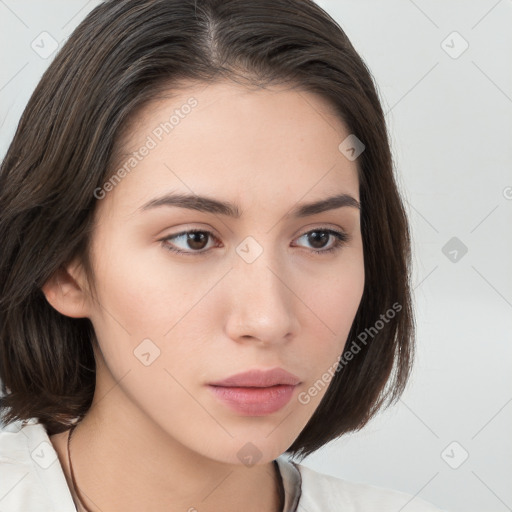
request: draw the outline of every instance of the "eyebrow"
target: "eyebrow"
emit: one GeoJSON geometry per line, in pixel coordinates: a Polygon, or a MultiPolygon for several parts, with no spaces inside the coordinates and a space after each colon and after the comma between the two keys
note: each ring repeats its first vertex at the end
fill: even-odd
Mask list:
{"type": "MultiPolygon", "coordinates": [[[[164,206],[171,206],[194,210],[202,212],[223,215],[238,219],[242,214],[241,210],[236,204],[203,196],[183,194],[167,194],[150,200],[138,209],[142,211],[145,211],[164,206]]],[[[343,207],[352,207],[360,210],[360,204],[353,196],[343,193],[312,202],[300,204],[296,206],[284,216],[287,217],[302,218],[326,211],[343,207]]]]}

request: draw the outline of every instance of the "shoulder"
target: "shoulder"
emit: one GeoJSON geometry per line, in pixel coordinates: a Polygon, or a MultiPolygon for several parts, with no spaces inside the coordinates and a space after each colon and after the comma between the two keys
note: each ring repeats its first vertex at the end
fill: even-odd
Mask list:
{"type": "Polygon", "coordinates": [[[377,510],[381,512],[395,512],[399,510],[403,512],[442,512],[439,508],[417,497],[398,491],[361,483],[348,481],[329,475],[318,472],[304,465],[293,463],[299,471],[301,476],[301,494],[299,505],[310,512],[321,512],[344,510],[344,512],[372,512],[377,510]]]}
{"type": "Polygon", "coordinates": [[[61,466],[55,450],[43,425],[39,423],[34,418],[23,422],[17,421],[6,426],[0,423],[0,493],[2,510],[8,510],[12,512],[41,512],[51,510],[57,512],[77,512],[74,504],[61,466]]]}

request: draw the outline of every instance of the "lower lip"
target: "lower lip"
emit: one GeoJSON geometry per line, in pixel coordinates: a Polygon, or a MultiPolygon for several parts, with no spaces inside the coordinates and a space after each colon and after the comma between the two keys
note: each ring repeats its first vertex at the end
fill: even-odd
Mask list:
{"type": "Polygon", "coordinates": [[[232,409],[244,415],[251,416],[258,416],[270,414],[276,412],[285,406],[290,400],[296,386],[292,385],[279,385],[268,387],[253,388],[247,387],[230,387],[214,386],[210,385],[209,387],[217,397],[232,409]]]}

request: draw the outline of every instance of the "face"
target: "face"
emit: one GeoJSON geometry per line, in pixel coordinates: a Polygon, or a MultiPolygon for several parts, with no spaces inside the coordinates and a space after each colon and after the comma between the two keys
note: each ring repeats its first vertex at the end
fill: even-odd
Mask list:
{"type": "Polygon", "coordinates": [[[362,296],[364,281],[363,250],[360,228],[359,189],[356,162],[346,158],[337,147],[350,134],[322,98],[310,93],[278,87],[254,90],[227,82],[209,85],[197,84],[151,103],[137,118],[123,139],[118,178],[99,190],[91,253],[97,296],[86,305],[100,345],[98,381],[106,371],[118,381],[119,397],[182,446],[211,459],[239,465],[247,453],[269,462],[289,448],[310,418],[330,384],[321,378],[339,358],[362,296]],[[277,375],[275,381],[239,382],[218,388],[209,385],[248,370],[271,370],[280,368],[295,376],[295,383],[277,375]],[[304,207],[340,195],[325,207],[304,207]]]}

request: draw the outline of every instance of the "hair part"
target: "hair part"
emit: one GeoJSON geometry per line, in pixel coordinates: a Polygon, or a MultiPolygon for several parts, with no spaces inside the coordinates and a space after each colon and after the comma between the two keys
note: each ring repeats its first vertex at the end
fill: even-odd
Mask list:
{"type": "Polygon", "coordinates": [[[84,416],[92,403],[96,378],[93,345],[97,342],[90,319],[69,318],[57,312],[47,301],[41,289],[59,268],[79,257],[94,293],[94,279],[90,251],[97,200],[93,192],[112,176],[124,134],[137,114],[149,101],[194,81],[207,84],[227,79],[255,87],[284,83],[323,96],[350,131],[366,145],[358,160],[365,281],[362,299],[348,337],[348,342],[371,325],[396,302],[402,306],[400,313],[380,330],[351,362],[336,372],[318,408],[287,452],[302,458],[344,433],[362,428],[380,408],[397,400],[403,391],[411,370],[414,342],[414,327],[410,286],[410,240],[408,223],[395,180],[385,120],[372,75],[339,25],[311,0],[109,0],[95,7],[73,32],[43,76],[27,104],[0,170],[0,376],[4,395],[0,402],[4,422],[37,417],[51,435],[68,429],[74,420],[84,416]]]}

